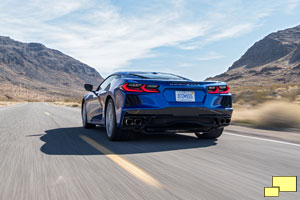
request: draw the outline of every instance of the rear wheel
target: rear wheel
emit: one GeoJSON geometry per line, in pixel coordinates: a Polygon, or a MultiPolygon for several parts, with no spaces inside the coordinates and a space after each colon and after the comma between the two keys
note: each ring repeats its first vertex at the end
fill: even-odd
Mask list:
{"type": "Polygon", "coordinates": [[[87,104],[83,103],[82,108],[82,123],[84,128],[88,129],[95,128],[96,126],[96,125],[88,123],[87,118],[86,105],[87,104]]]}
{"type": "Polygon", "coordinates": [[[122,131],[117,127],[116,118],[115,107],[112,99],[110,99],[107,103],[106,107],[105,118],[105,122],[106,132],[109,139],[113,141],[118,140],[126,140],[132,138],[132,133],[131,133],[127,131],[122,131]]]}
{"type": "Polygon", "coordinates": [[[215,139],[221,136],[223,132],[224,128],[220,128],[222,129],[216,129],[212,131],[208,132],[200,133],[195,133],[196,136],[200,139],[215,139]]]}

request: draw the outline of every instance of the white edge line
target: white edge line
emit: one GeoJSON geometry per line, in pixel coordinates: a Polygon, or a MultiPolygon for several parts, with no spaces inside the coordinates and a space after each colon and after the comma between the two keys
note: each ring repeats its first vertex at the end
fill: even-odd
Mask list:
{"type": "Polygon", "coordinates": [[[7,107],[3,108],[0,108],[0,112],[1,111],[11,108],[12,107],[7,107]]]}
{"type": "Polygon", "coordinates": [[[225,132],[224,134],[235,136],[247,138],[260,140],[265,141],[277,143],[289,145],[296,146],[300,147],[300,144],[293,143],[280,141],[276,140],[262,138],[250,136],[247,136],[233,133],[225,132]]]}
{"type": "Polygon", "coordinates": [[[8,106],[1,108],[0,107],[0,111],[2,111],[8,109],[13,108],[27,104],[25,103],[19,103],[21,104],[17,104],[8,106]]]}

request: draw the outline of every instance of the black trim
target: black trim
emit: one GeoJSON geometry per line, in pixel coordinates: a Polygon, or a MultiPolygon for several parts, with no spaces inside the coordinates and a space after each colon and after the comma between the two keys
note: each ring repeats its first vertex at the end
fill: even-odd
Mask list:
{"type": "Polygon", "coordinates": [[[210,131],[214,129],[222,128],[229,125],[231,120],[231,117],[227,115],[222,115],[216,116],[210,115],[206,116],[206,115],[196,117],[192,116],[189,117],[185,116],[160,115],[159,115],[126,115],[122,123],[122,128],[145,133],[154,132],[206,132],[210,131]],[[142,122],[139,124],[128,124],[125,122],[129,120],[133,121],[138,120],[142,122]]]}
{"type": "Polygon", "coordinates": [[[223,96],[220,104],[224,107],[228,108],[232,107],[232,100],[231,96],[223,96]]]}
{"type": "Polygon", "coordinates": [[[139,97],[138,95],[134,94],[127,94],[126,97],[125,102],[125,106],[127,107],[136,106],[142,104],[142,102],[139,97]]]}
{"type": "Polygon", "coordinates": [[[139,109],[137,108],[132,110],[128,110],[127,109],[126,114],[140,115],[163,115],[182,116],[191,116],[189,117],[195,116],[193,117],[202,116],[224,116],[231,117],[232,113],[232,109],[227,110],[223,109],[210,109],[203,107],[166,107],[168,108],[158,109],[139,109]]]}

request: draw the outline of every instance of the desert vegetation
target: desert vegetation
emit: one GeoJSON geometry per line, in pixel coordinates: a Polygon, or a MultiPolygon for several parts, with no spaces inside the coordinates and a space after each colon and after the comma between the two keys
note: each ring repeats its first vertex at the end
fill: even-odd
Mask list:
{"type": "Polygon", "coordinates": [[[234,102],[234,113],[232,119],[234,123],[253,126],[258,128],[277,129],[296,128],[300,128],[300,84],[271,84],[273,85],[255,86],[249,86],[233,87],[232,90],[234,102]]]}
{"type": "Polygon", "coordinates": [[[236,123],[253,126],[258,128],[277,129],[296,128],[300,128],[300,105],[292,102],[284,101],[269,101],[256,106],[246,106],[236,105],[234,111],[232,120],[236,123]]]}
{"type": "Polygon", "coordinates": [[[65,99],[62,101],[53,101],[52,103],[56,105],[64,106],[75,107],[81,107],[81,100],[80,98],[76,99],[75,98],[73,99],[67,99],[69,98],[65,99]]]}
{"type": "MultiPolygon", "coordinates": [[[[55,104],[60,105],[64,105],[74,107],[78,107],[80,104],[81,99],[79,95],[76,97],[63,96],[62,94],[54,94],[56,93],[50,94],[48,93],[35,90],[19,85],[15,85],[8,83],[1,83],[0,86],[0,106],[9,105],[16,103],[29,102],[52,102],[55,104]]],[[[79,92],[83,95],[85,93],[81,92],[79,92]]]]}
{"type": "Polygon", "coordinates": [[[284,84],[276,83],[278,84],[262,85],[255,85],[251,86],[243,85],[231,87],[231,93],[233,94],[233,98],[234,104],[241,105],[249,105],[253,106],[258,105],[265,102],[275,100],[280,100],[289,102],[300,103],[300,84],[284,84]]]}
{"type": "Polygon", "coordinates": [[[54,101],[57,97],[56,96],[45,93],[27,88],[21,85],[16,85],[8,83],[1,83],[0,88],[0,101],[5,102],[26,102],[45,101],[54,101]]]}

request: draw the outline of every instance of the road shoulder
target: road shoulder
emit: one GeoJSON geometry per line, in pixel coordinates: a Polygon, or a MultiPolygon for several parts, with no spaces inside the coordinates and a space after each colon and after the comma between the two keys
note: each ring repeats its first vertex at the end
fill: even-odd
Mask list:
{"type": "Polygon", "coordinates": [[[257,137],[268,139],[278,140],[286,142],[297,143],[295,144],[300,144],[300,132],[295,131],[291,132],[292,131],[288,131],[276,130],[267,130],[252,128],[234,125],[230,125],[230,126],[225,128],[225,132],[228,132],[243,135],[257,137]]]}

